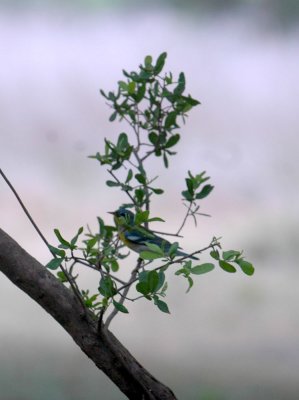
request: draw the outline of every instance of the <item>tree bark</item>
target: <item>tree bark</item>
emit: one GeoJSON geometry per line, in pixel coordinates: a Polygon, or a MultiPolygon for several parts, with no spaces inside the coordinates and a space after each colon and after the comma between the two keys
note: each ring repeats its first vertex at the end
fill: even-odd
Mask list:
{"type": "Polygon", "coordinates": [[[72,291],[66,287],[50,272],[23,249],[8,235],[0,228],[0,270],[18,287],[33,299],[59,323],[69,334],[81,349],[118,387],[130,400],[176,400],[174,393],[167,387],[158,381],[148,372],[138,362],[110,331],[103,329],[98,333],[97,324],[89,310],[84,308],[72,291]]]}

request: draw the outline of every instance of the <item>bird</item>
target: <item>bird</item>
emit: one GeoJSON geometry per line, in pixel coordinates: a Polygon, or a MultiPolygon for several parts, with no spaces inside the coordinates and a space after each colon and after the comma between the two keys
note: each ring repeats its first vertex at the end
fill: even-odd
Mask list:
{"type": "MultiPolygon", "coordinates": [[[[118,231],[118,235],[121,241],[129,248],[139,254],[143,251],[151,251],[147,245],[148,243],[157,245],[167,254],[171,247],[172,243],[161,237],[156,234],[150,230],[140,226],[135,226],[135,214],[129,210],[124,207],[120,207],[117,211],[108,212],[114,216],[114,222],[116,227],[118,231]]],[[[187,257],[195,260],[199,259],[182,251],[177,249],[175,257],[179,256],[183,257],[187,257]]]]}

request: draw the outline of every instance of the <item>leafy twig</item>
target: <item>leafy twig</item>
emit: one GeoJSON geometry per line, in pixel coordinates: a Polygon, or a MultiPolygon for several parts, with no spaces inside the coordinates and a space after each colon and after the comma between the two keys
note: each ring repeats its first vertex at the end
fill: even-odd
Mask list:
{"type": "MultiPolygon", "coordinates": [[[[186,259],[190,258],[190,257],[201,253],[211,248],[218,247],[220,246],[220,242],[216,241],[213,239],[209,245],[201,249],[194,252],[181,257],[163,264],[158,267],[157,267],[153,269],[157,271],[161,269],[177,263],[180,263],[186,259]]],[[[118,293],[122,290],[126,288],[131,285],[139,279],[135,277],[135,279],[130,281],[118,289],[118,293]]]]}
{"type": "MultiPolygon", "coordinates": [[[[122,289],[117,290],[119,294],[120,290],[124,289],[124,291],[121,296],[120,302],[118,303],[123,304],[129,291],[131,286],[136,280],[136,276],[143,262],[144,261],[140,258],[139,258],[136,266],[132,272],[131,275],[129,282],[127,284],[123,285],[122,289]]],[[[111,322],[116,315],[117,315],[118,311],[115,307],[114,309],[111,313],[107,318],[103,327],[107,330],[111,322]]]]}

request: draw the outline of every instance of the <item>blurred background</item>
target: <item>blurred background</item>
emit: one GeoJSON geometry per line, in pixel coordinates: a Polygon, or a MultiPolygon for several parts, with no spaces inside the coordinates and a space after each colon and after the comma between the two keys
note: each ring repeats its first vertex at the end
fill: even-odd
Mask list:
{"type": "MultiPolygon", "coordinates": [[[[42,231],[51,243],[57,244],[52,229],[58,227],[67,238],[73,236],[80,225],[95,227],[98,214],[112,223],[109,212],[127,199],[104,184],[108,176],[104,168],[86,156],[103,149],[103,137],[114,139],[122,127],[108,122],[110,111],[98,90],[114,90],[123,68],[130,71],[136,68],[148,53],[155,58],[163,51],[168,51],[166,69],[177,73],[185,71],[188,92],[203,103],[194,109],[183,129],[177,157],[172,159],[168,171],[164,171],[160,159],[152,166],[153,174],[160,174],[159,187],[166,187],[165,196],[153,201],[153,215],[163,216],[167,224],[155,226],[158,230],[177,231],[184,215],[180,192],[188,169],[195,173],[207,170],[216,189],[202,202],[201,211],[213,216],[200,218],[197,229],[189,220],[181,244],[188,252],[206,246],[213,235],[222,236],[224,249],[245,249],[245,255],[256,267],[256,274],[250,278],[239,272],[232,275],[219,270],[197,278],[193,290],[185,296],[186,283],[183,279],[170,277],[171,285],[167,299],[172,315],[158,313],[150,302],[142,301],[129,305],[131,313],[114,319],[111,329],[145,367],[174,390],[179,399],[218,400],[235,400],[297,399],[299,362],[298,263],[299,176],[298,138],[299,2],[295,0],[215,0],[211,1],[181,0],[148,1],[75,0],[1,0],[0,5],[0,49],[1,53],[0,82],[0,165],[12,182],[42,231]]],[[[55,321],[3,276],[0,278],[0,400],[65,400],[124,399],[123,395],[85,356],[55,321]]],[[[4,181],[0,180],[0,226],[42,263],[49,262],[50,255],[25,216],[4,181]]],[[[95,291],[100,277],[91,272],[82,270],[81,286],[95,291]]],[[[122,266],[122,274],[127,274],[135,260],[135,255],[122,266]]]]}

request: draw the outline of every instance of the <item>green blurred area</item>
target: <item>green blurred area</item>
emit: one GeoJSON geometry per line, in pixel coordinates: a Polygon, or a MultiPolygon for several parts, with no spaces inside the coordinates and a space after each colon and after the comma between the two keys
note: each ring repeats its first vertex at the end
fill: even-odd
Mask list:
{"type": "Polygon", "coordinates": [[[187,0],[115,0],[0,0],[0,7],[15,10],[46,9],[79,9],[88,12],[104,9],[118,9],[137,10],[151,8],[172,8],[187,12],[200,12],[200,16],[211,13],[230,12],[236,11],[247,13],[253,13],[253,15],[261,15],[267,18],[271,18],[285,25],[292,24],[299,19],[299,0],[287,0],[283,1],[277,0],[187,0]]]}

